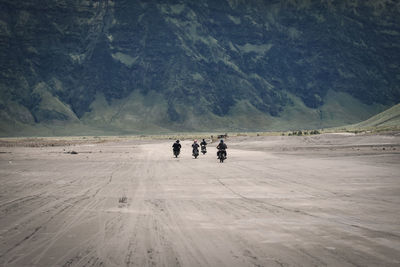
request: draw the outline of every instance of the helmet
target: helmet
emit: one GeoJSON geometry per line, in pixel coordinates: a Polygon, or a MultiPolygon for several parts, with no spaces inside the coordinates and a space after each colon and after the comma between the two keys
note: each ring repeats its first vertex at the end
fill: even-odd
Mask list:
{"type": "Polygon", "coordinates": [[[179,143],[181,141],[177,140],[176,139],[176,143],[179,143]]]}
{"type": "Polygon", "coordinates": [[[202,140],[205,141],[204,137],[202,140]]]}
{"type": "Polygon", "coordinates": [[[194,142],[197,143],[197,139],[195,139],[194,142]]]}
{"type": "Polygon", "coordinates": [[[221,143],[225,142],[221,139],[220,142],[221,143]]]}

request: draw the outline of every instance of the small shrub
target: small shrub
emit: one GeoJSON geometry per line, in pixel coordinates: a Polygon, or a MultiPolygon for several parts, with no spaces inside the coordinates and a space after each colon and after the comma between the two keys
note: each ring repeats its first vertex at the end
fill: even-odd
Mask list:
{"type": "Polygon", "coordinates": [[[320,134],[321,133],[317,130],[313,130],[309,133],[312,135],[320,134]]]}
{"type": "Polygon", "coordinates": [[[128,197],[124,196],[120,198],[119,199],[119,203],[127,203],[127,198],[128,197]]]}

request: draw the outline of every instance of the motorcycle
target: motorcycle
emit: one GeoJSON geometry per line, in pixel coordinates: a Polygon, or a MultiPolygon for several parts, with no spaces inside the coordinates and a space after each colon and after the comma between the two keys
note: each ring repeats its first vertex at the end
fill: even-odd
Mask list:
{"type": "Polygon", "coordinates": [[[201,146],[201,151],[204,156],[207,152],[206,147],[207,146],[201,146]]]}
{"type": "Polygon", "coordinates": [[[199,155],[199,152],[197,147],[193,148],[193,155],[195,158],[196,160],[199,155]]]}
{"type": "Polygon", "coordinates": [[[180,150],[173,150],[173,153],[175,157],[176,159],[180,153],[180,150]]]}
{"type": "Polygon", "coordinates": [[[227,157],[226,156],[226,150],[219,150],[217,153],[218,159],[220,160],[220,164],[221,162],[222,164],[227,157]]]}

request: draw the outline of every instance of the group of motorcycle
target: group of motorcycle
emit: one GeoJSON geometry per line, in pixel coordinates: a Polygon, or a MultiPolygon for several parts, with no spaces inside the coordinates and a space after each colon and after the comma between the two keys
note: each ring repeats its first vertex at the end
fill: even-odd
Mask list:
{"type": "MultiPolygon", "coordinates": [[[[197,140],[194,140],[194,142],[192,145],[192,155],[196,160],[199,155],[199,147],[201,148],[201,152],[204,156],[207,152],[207,147],[206,149],[207,144],[205,140],[203,139],[199,146],[197,140]]],[[[217,155],[218,158],[221,163],[227,158],[226,155],[226,151],[227,147],[223,140],[221,140],[217,147],[218,150],[217,155]]],[[[178,157],[180,153],[181,145],[179,140],[178,140],[172,145],[173,149],[173,154],[176,158],[178,157]]]]}

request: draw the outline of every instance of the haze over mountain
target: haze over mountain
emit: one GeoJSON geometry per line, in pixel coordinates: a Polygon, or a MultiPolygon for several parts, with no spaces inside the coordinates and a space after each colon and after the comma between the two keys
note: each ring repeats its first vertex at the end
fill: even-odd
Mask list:
{"type": "Polygon", "coordinates": [[[186,130],[272,130],[337,126],[362,121],[400,101],[400,2],[393,0],[351,0],[346,1],[272,0],[218,0],[180,1],[176,0],[110,1],[64,0],[26,1],[0,0],[0,135],[133,133],[186,130]]]}

